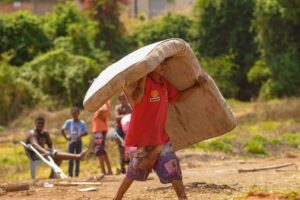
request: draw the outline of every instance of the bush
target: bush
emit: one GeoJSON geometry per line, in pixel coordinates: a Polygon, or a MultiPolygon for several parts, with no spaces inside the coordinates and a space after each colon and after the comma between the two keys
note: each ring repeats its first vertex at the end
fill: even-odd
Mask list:
{"type": "Polygon", "coordinates": [[[238,91],[238,87],[234,81],[232,80],[234,75],[234,73],[238,68],[238,66],[234,63],[233,62],[233,58],[235,58],[231,55],[225,55],[215,58],[204,58],[200,61],[203,66],[213,78],[218,86],[223,95],[227,98],[231,98],[236,96],[238,91]]]}
{"type": "Polygon", "coordinates": [[[102,64],[107,62],[109,54],[108,52],[101,49],[97,48],[95,43],[96,37],[99,31],[96,22],[89,18],[86,14],[82,13],[74,3],[68,3],[56,6],[53,12],[45,16],[45,29],[54,41],[54,45],[56,49],[63,48],[68,51],[72,54],[85,56],[96,60],[97,62],[102,64]]]}
{"type": "Polygon", "coordinates": [[[1,93],[0,104],[0,124],[8,124],[9,121],[13,119],[19,114],[21,113],[23,109],[28,107],[32,107],[40,100],[42,96],[40,91],[35,89],[30,83],[22,79],[18,78],[17,71],[16,69],[4,63],[0,64],[0,89],[1,93]]]}
{"type": "Polygon", "coordinates": [[[259,135],[255,135],[251,140],[247,142],[244,148],[245,151],[250,153],[259,154],[267,155],[267,150],[266,150],[265,146],[268,141],[263,137],[259,135]]]}
{"type": "Polygon", "coordinates": [[[269,98],[289,96],[295,96],[300,94],[300,78],[299,80],[300,69],[299,65],[300,61],[300,47],[299,32],[300,20],[299,22],[300,14],[300,2],[297,0],[274,0],[270,1],[257,1],[255,13],[254,27],[257,32],[257,39],[262,56],[261,56],[269,70],[271,74],[268,80],[265,81],[260,92],[260,97],[269,98]]]}
{"type": "Polygon", "coordinates": [[[6,15],[0,15],[0,53],[12,51],[13,55],[10,61],[10,64],[20,66],[26,62],[31,60],[38,54],[47,50],[51,47],[51,43],[50,39],[43,29],[43,25],[42,21],[39,17],[26,12],[19,12],[14,14],[6,15]]]}
{"type": "Polygon", "coordinates": [[[248,100],[252,97],[253,91],[252,92],[253,85],[248,82],[247,77],[247,73],[257,59],[258,57],[257,47],[254,41],[255,33],[251,29],[251,23],[255,6],[255,0],[226,0],[222,1],[218,0],[197,0],[194,8],[196,19],[195,25],[193,29],[193,38],[195,50],[204,57],[208,57],[213,58],[224,55],[231,54],[235,55],[234,59],[232,60],[237,66],[234,77],[232,77],[232,81],[239,86],[236,97],[243,100],[248,100]]]}
{"type": "Polygon", "coordinates": [[[46,94],[52,96],[58,103],[63,105],[70,104],[81,104],[86,91],[89,85],[89,81],[97,75],[101,70],[101,69],[94,60],[85,57],[73,55],[67,52],[62,49],[51,51],[38,57],[32,61],[23,66],[21,75],[23,79],[27,80],[46,94]]]}
{"type": "Polygon", "coordinates": [[[190,31],[190,27],[191,27],[193,23],[192,20],[185,16],[177,14],[170,14],[170,13],[165,16],[149,21],[145,24],[138,27],[131,33],[131,36],[135,42],[138,46],[138,47],[142,47],[149,44],[162,40],[170,38],[179,38],[183,39],[187,41],[191,41],[190,31]]]}

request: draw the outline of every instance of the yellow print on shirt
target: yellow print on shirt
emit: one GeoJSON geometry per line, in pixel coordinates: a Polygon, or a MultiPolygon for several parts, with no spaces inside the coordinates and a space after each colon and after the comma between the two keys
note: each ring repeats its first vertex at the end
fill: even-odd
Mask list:
{"type": "Polygon", "coordinates": [[[150,94],[150,102],[155,102],[160,101],[160,97],[158,96],[159,94],[160,93],[156,90],[152,90],[150,94]]]}

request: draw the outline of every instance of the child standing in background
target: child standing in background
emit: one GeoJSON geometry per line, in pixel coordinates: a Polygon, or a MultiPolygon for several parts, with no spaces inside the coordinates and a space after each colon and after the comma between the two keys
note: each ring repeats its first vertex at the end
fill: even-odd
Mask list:
{"type": "MultiPolygon", "coordinates": [[[[68,152],[70,153],[74,153],[78,154],[81,153],[82,149],[82,137],[87,135],[88,131],[86,125],[84,121],[79,119],[79,117],[80,111],[78,107],[72,107],[71,112],[71,114],[72,118],[65,121],[64,125],[62,127],[61,133],[68,142],[69,140],[68,148],[68,152]],[[66,131],[70,135],[68,136],[66,135],[66,131]]],[[[79,177],[80,167],[80,161],[76,159],[75,164],[75,177],[79,177]]],[[[68,173],[69,177],[73,177],[73,160],[69,160],[68,173]]]]}
{"type": "Polygon", "coordinates": [[[108,123],[110,106],[110,102],[108,101],[97,111],[94,113],[92,123],[92,128],[94,140],[94,151],[95,155],[99,158],[99,162],[102,174],[107,175],[112,175],[112,171],[109,159],[107,153],[105,149],[105,144],[106,136],[108,129],[108,123]]]}

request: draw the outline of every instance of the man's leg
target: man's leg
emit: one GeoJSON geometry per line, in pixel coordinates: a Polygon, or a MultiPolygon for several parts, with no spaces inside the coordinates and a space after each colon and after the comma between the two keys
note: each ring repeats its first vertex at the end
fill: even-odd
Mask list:
{"type": "Polygon", "coordinates": [[[108,157],[108,155],[105,151],[104,160],[105,164],[106,162],[107,172],[108,170],[107,174],[109,175],[112,175],[113,174],[112,171],[110,161],[108,157]]]}
{"type": "Polygon", "coordinates": [[[115,200],[121,200],[123,197],[125,193],[133,182],[133,180],[126,177],[125,177],[122,182],[118,189],[118,190],[114,198],[112,199],[115,200]]]}
{"type": "MultiPolygon", "coordinates": [[[[69,160],[68,167],[68,173],[69,177],[73,177],[73,160],[69,160]]],[[[74,153],[75,149],[75,142],[73,142],[69,144],[68,152],[70,153],[74,153]]]]}
{"type": "Polygon", "coordinates": [[[55,154],[51,156],[55,159],[58,160],[83,160],[86,154],[87,150],[79,154],[75,154],[63,152],[55,152],[55,154]]]}
{"type": "Polygon", "coordinates": [[[102,175],[103,174],[106,174],[105,166],[104,161],[104,155],[102,155],[97,158],[99,158],[99,162],[101,170],[102,175]]]}
{"type": "MultiPolygon", "coordinates": [[[[78,177],[79,176],[80,168],[80,162],[81,161],[77,160],[75,162],[75,177],[78,177]]],[[[82,149],[82,142],[81,140],[76,142],[76,147],[75,149],[77,154],[81,153],[82,149]]]]}
{"type": "Polygon", "coordinates": [[[178,199],[183,200],[187,199],[187,197],[185,193],[185,189],[182,180],[182,176],[181,169],[178,158],[173,150],[171,143],[167,143],[162,150],[157,161],[155,168],[155,170],[160,179],[160,182],[164,184],[167,183],[171,183],[178,197],[178,199]]]}
{"type": "Polygon", "coordinates": [[[175,180],[171,181],[171,183],[177,195],[179,200],[187,200],[187,196],[186,195],[184,186],[182,180],[175,180]]]}
{"type": "MultiPolygon", "coordinates": [[[[54,171],[53,170],[52,168],[49,176],[49,178],[57,178],[57,177],[54,171]]],[[[60,166],[60,165],[62,162],[62,160],[58,159],[54,159],[55,164],[58,166],[60,166]]]]}

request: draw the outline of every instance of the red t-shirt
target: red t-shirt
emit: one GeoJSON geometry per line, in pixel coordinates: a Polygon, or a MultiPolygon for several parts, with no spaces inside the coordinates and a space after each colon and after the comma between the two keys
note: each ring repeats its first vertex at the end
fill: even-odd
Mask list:
{"type": "Polygon", "coordinates": [[[131,116],[131,118],[127,134],[125,140],[126,146],[139,146],[137,147],[152,145],[150,146],[155,146],[164,144],[170,139],[166,133],[165,129],[165,125],[167,117],[167,106],[168,102],[174,102],[178,95],[178,90],[166,80],[164,79],[158,82],[147,76],[145,84],[144,95],[142,101],[134,106],[131,116]]]}

